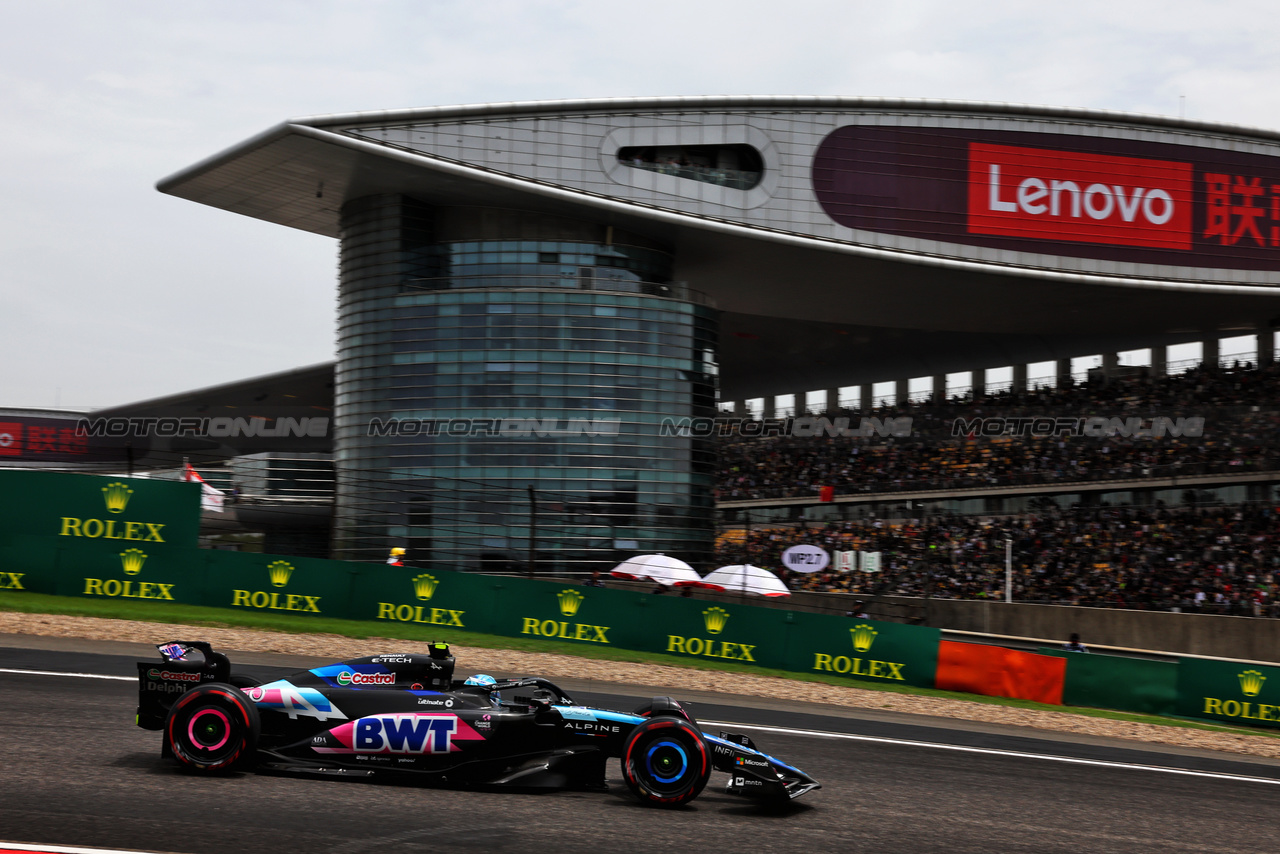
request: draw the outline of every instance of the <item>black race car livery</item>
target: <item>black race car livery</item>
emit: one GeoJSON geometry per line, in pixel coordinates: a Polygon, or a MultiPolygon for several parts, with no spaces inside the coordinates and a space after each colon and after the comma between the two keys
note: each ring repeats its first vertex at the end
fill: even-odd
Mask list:
{"type": "Polygon", "coordinates": [[[162,753],[194,772],[221,773],[250,768],[334,775],[406,774],[450,784],[540,788],[605,789],[607,760],[618,757],[626,785],[639,799],[657,806],[678,806],[698,796],[713,770],[728,773],[727,792],[752,798],[788,800],[820,787],[800,770],[758,750],[747,736],[725,733],[705,735],[680,702],[661,696],[630,713],[582,706],[551,682],[540,678],[453,680],[455,661],[446,644],[431,644],[427,653],[384,654],[359,658],[299,672],[265,684],[233,672],[228,658],[204,642],[175,641],[158,646],[161,662],[138,662],[139,687],[138,726],[163,732],[162,753]]]}

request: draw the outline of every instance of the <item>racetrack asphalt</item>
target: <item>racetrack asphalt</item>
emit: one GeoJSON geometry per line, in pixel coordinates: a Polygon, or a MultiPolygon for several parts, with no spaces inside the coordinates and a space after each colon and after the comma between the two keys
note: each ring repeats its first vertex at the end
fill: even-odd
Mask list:
{"type": "MultiPolygon", "coordinates": [[[[135,660],[154,658],[153,646],[21,638],[22,646],[0,646],[0,842],[120,848],[193,854],[277,854],[282,845],[331,854],[422,854],[429,851],[733,851],[1042,852],[1258,851],[1274,846],[1280,836],[1280,763],[1271,760],[1057,734],[944,719],[721,695],[676,693],[709,732],[740,729],[766,751],[814,776],[825,788],[776,809],[722,793],[725,776],[716,773],[704,793],[686,809],[658,811],[633,800],[611,762],[609,793],[527,794],[256,774],[211,779],[187,775],[159,757],[159,734],[134,727],[135,683],[87,676],[135,677],[135,660]]],[[[581,703],[629,711],[655,693],[653,689],[558,680],[581,703]]],[[[325,662],[295,657],[232,653],[238,671],[273,677],[325,662]]]]}

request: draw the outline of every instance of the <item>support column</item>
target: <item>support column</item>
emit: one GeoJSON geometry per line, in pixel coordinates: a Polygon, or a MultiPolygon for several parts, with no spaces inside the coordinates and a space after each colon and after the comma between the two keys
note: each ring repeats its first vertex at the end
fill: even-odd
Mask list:
{"type": "Polygon", "coordinates": [[[746,400],[740,399],[732,402],[733,409],[732,411],[734,416],[741,418],[746,417],[747,413],[746,400]]]}
{"type": "Polygon", "coordinates": [[[909,379],[899,379],[895,381],[894,400],[894,405],[900,407],[905,406],[909,399],[909,387],[910,383],[909,379]]]}
{"type": "Polygon", "coordinates": [[[1168,350],[1167,346],[1161,345],[1151,347],[1151,366],[1150,373],[1153,378],[1160,379],[1166,376],[1168,372],[1168,366],[1167,362],[1168,350]]]}
{"type": "Polygon", "coordinates": [[[971,394],[974,399],[984,396],[986,392],[986,368],[972,369],[971,376],[971,394]]]}
{"type": "Polygon", "coordinates": [[[795,393],[794,415],[797,417],[802,417],[808,414],[809,403],[807,402],[808,398],[808,391],[795,393]]]}
{"type": "Polygon", "coordinates": [[[1014,393],[1021,393],[1027,390],[1027,363],[1019,363],[1012,366],[1012,389],[1014,393]]]}
{"type": "Polygon", "coordinates": [[[1219,366],[1220,350],[1220,339],[1215,335],[1202,341],[1202,362],[1201,367],[1213,370],[1217,370],[1219,366]]]}
{"type": "Polygon", "coordinates": [[[1073,379],[1072,372],[1072,358],[1060,358],[1056,360],[1056,387],[1062,388],[1070,384],[1073,379]]]}
{"type": "Polygon", "coordinates": [[[946,378],[946,374],[941,374],[932,376],[932,385],[933,399],[934,403],[942,403],[946,401],[947,397],[946,378]]]}
{"type": "Polygon", "coordinates": [[[825,409],[829,414],[840,409],[839,388],[830,388],[825,390],[825,409]]]}
{"type": "Polygon", "coordinates": [[[762,400],[762,412],[761,414],[763,419],[771,419],[776,417],[776,397],[772,395],[765,395],[762,400]]]}
{"type": "Polygon", "coordinates": [[[1257,334],[1257,366],[1260,368],[1267,367],[1275,362],[1275,330],[1268,325],[1259,326],[1257,334]]]}
{"type": "Polygon", "coordinates": [[[873,385],[864,383],[859,386],[858,408],[865,414],[874,408],[873,391],[873,385]]]}
{"type": "Polygon", "coordinates": [[[1102,374],[1105,379],[1111,379],[1116,375],[1119,364],[1119,355],[1115,352],[1107,352],[1102,354],[1102,374]]]}

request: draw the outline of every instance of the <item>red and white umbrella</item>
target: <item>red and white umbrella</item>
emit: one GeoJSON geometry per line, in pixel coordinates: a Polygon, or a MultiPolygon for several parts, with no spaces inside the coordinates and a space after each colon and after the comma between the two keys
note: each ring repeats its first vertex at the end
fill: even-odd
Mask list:
{"type": "Polygon", "coordinates": [[[703,586],[730,592],[739,592],[759,595],[767,597],[781,597],[791,595],[787,587],[778,577],[768,570],[748,564],[719,567],[702,579],[703,586]]]}
{"type": "Polygon", "coordinates": [[[667,586],[701,586],[702,580],[696,571],[688,564],[678,559],[661,554],[635,556],[626,560],[613,569],[610,574],[615,577],[640,581],[651,581],[667,586]]]}

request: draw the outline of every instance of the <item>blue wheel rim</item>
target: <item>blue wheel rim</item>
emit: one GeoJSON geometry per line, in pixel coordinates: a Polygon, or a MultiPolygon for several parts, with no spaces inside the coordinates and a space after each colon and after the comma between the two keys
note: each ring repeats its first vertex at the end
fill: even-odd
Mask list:
{"type": "Polygon", "coordinates": [[[645,758],[646,768],[655,781],[662,784],[669,784],[678,782],[689,768],[688,756],[682,745],[669,739],[655,742],[648,750],[645,758]]]}

